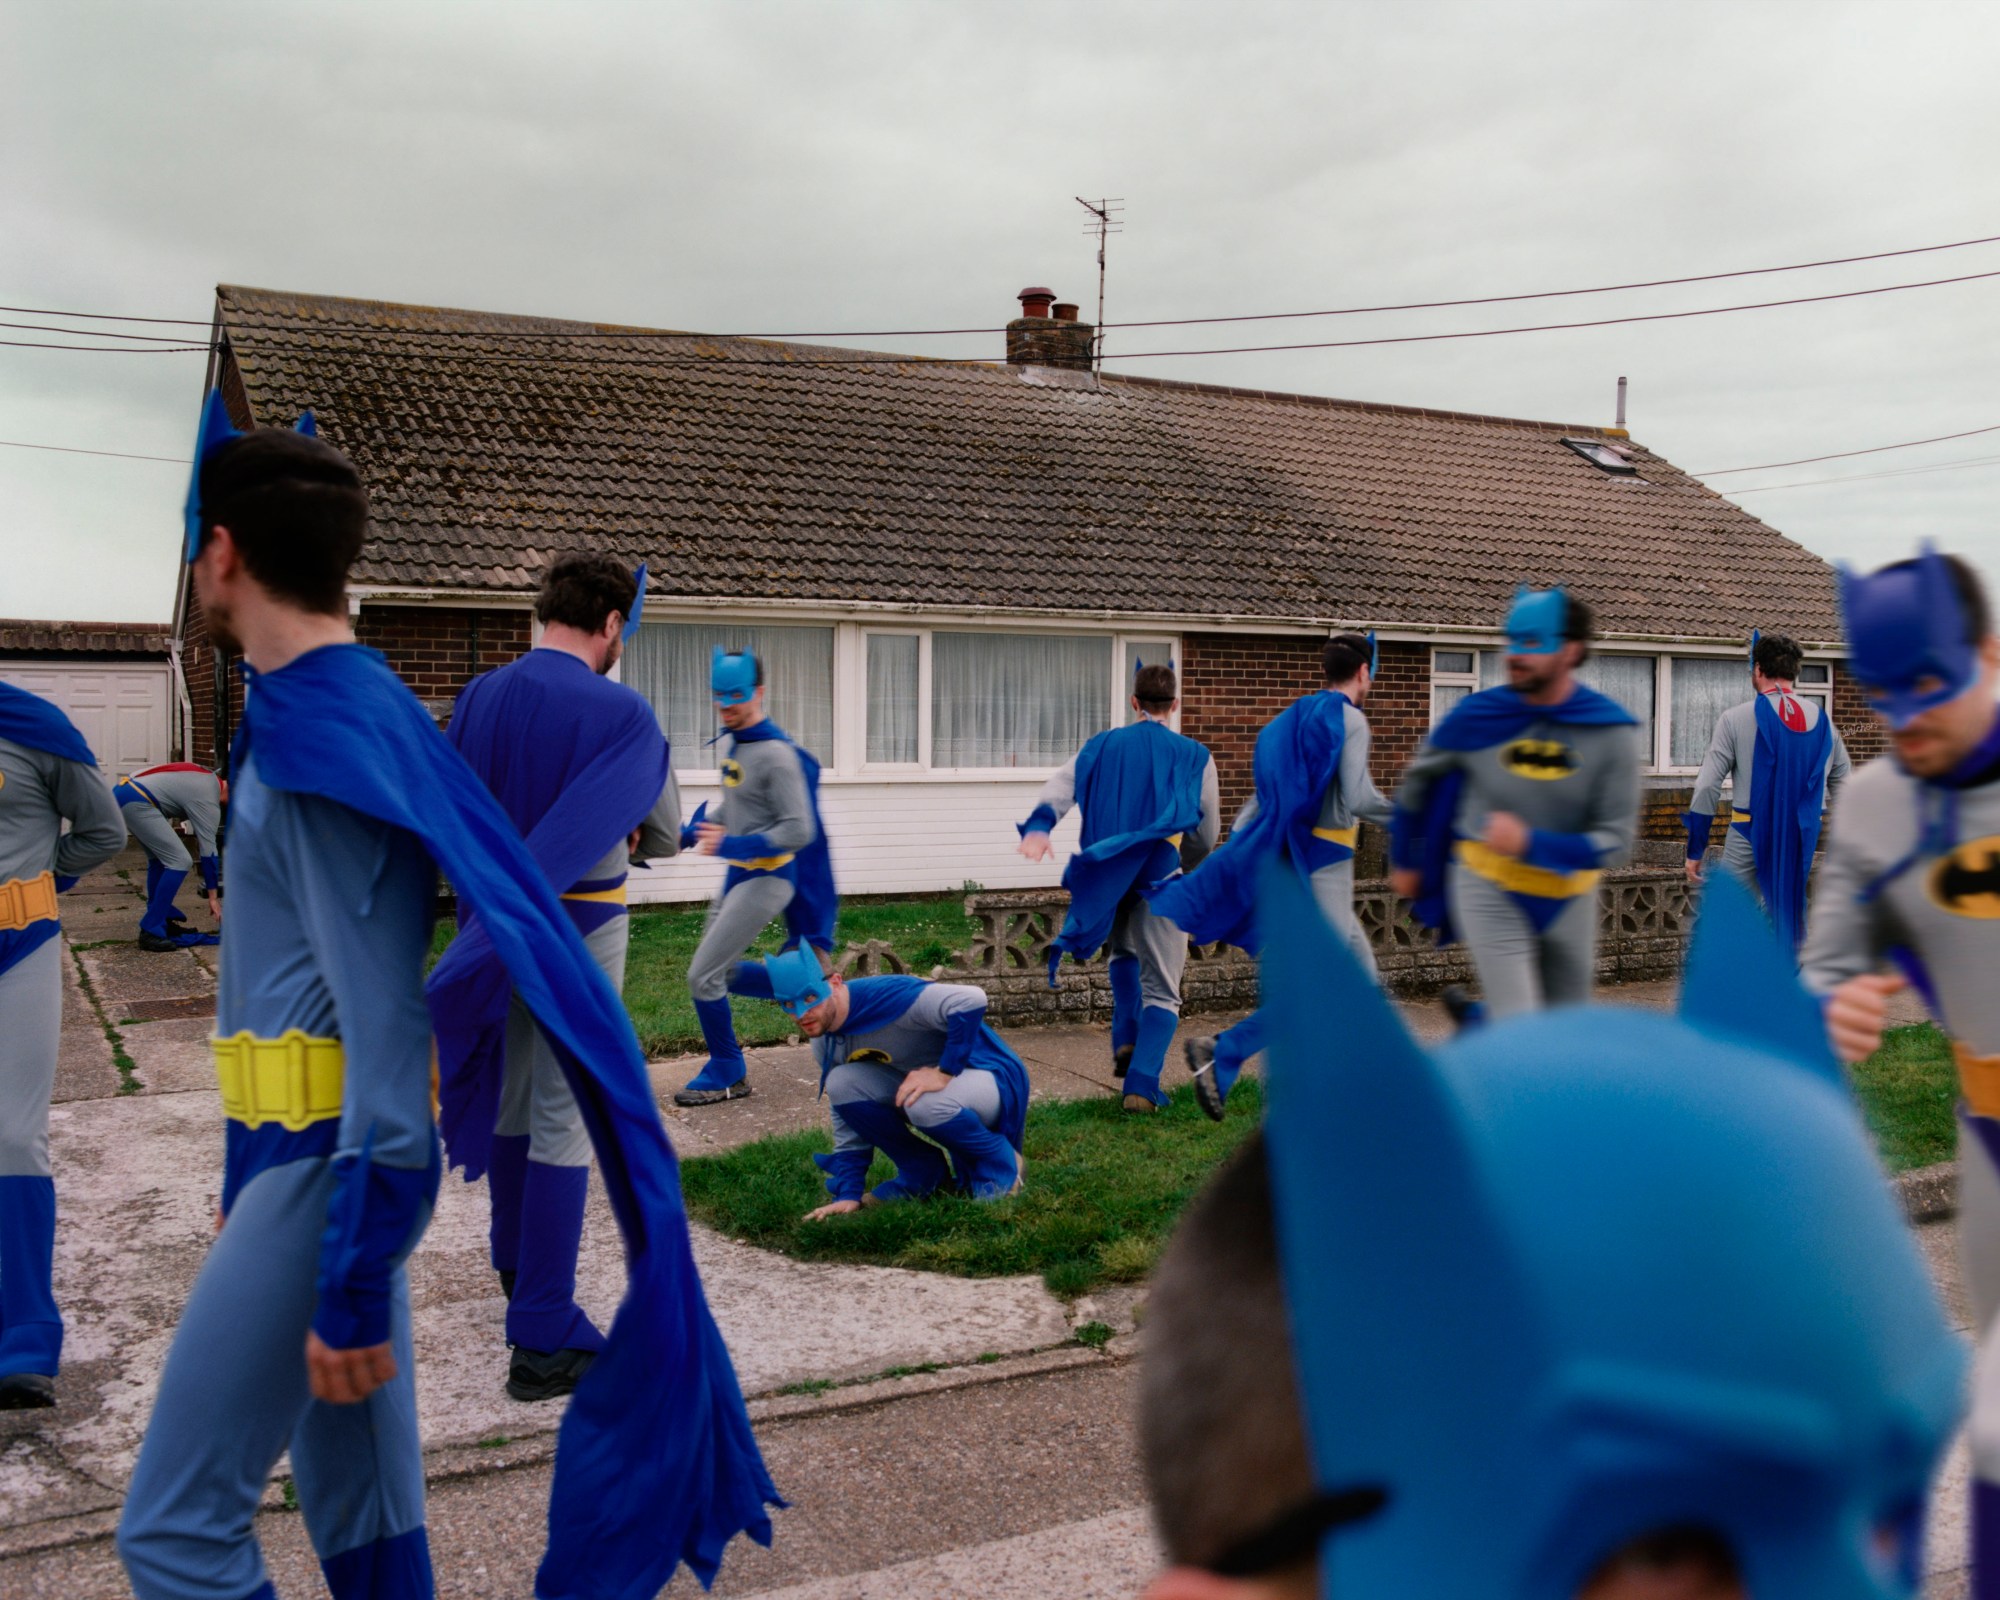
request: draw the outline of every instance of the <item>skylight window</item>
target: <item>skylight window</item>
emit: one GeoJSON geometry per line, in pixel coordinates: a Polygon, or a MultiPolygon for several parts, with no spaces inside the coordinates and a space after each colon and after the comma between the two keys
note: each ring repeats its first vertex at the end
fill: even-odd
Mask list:
{"type": "Polygon", "coordinates": [[[1623,476],[1634,476],[1638,470],[1627,453],[1615,445],[1596,440],[1566,437],[1560,443],[1604,471],[1623,476]]]}

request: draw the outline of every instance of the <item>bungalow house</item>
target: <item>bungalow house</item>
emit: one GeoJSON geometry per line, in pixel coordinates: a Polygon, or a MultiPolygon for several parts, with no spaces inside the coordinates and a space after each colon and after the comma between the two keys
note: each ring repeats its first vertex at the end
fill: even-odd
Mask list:
{"type": "MultiPolygon", "coordinates": [[[[1039,784],[1090,735],[1122,717],[1135,663],[1171,658],[1184,673],[1179,726],[1215,751],[1229,812],[1246,796],[1254,732],[1285,702],[1316,685],[1319,643],[1342,627],[1377,631],[1382,659],[1372,712],[1378,780],[1390,785],[1436,713],[1500,672],[1498,625],[1518,581],[1565,583],[1596,606],[1604,636],[1588,675],[1641,719],[1653,829],[1670,830],[1720,709],[1747,696],[1746,637],[1754,627],[1787,629],[1810,649],[1803,691],[1824,701],[1859,754],[1875,748],[1864,708],[1843,672],[1833,575],[1825,563],[1614,428],[1536,422],[1091,372],[1090,327],[1046,291],[1027,291],[994,362],[930,362],[875,352],[223,287],[217,293],[213,374],[238,424],[288,424],[305,407],[365,474],[374,530],[354,576],[355,627],[442,717],[463,681],[530,646],[532,594],[551,556],[584,545],[651,568],[643,625],[620,670],[656,707],[690,806],[717,792],[706,669],[712,644],[755,649],[767,664],[773,716],[824,762],[823,809],[846,893],[1043,886],[1057,875],[1012,848],[1039,784]]],[[[184,754],[209,761],[223,753],[241,700],[184,581],[174,612],[192,707],[184,754]]],[[[635,899],[704,897],[718,868],[688,859],[635,875],[635,899]]]]}

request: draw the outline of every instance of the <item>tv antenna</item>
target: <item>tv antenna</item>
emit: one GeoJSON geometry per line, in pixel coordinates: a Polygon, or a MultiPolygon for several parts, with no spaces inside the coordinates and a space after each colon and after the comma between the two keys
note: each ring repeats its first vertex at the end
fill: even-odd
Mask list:
{"type": "Polygon", "coordinates": [[[1103,339],[1106,254],[1106,240],[1112,234],[1122,232],[1124,225],[1119,215],[1124,205],[1122,198],[1103,198],[1094,203],[1081,197],[1074,198],[1095,219],[1084,231],[1097,237],[1097,262],[1099,269],[1099,288],[1096,324],[1093,331],[1093,371],[1101,366],[1103,339]]]}

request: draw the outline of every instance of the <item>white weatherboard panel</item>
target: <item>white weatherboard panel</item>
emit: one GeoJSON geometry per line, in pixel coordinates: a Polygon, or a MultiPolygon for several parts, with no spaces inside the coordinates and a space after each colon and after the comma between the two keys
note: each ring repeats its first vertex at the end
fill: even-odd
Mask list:
{"type": "Polygon", "coordinates": [[[85,737],[104,772],[114,778],[169,760],[169,678],[167,664],[88,665],[59,662],[0,661],[0,680],[51,701],[62,709],[85,737]]]}
{"type": "MultiPolygon", "coordinates": [[[[1033,864],[1018,855],[1016,825],[1031,813],[1041,786],[1040,780],[885,781],[827,781],[821,788],[821,807],[831,844],[836,881],[843,895],[864,895],[959,890],[969,881],[988,889],[1052,887],[1060,883],[1062,863],[1076,846],[1078,822],[1074,812],[1055,830],[1053,858],[1033,864]]],[[[713,859],[686,855],[631,874],[629,896],[635,903],[708,900],[722,880],[723,865],[713,859]]],[[[683,785],[681,802],[688,815],[705,800],[714,805],[719,792],[713,785],[683,785]]]]}

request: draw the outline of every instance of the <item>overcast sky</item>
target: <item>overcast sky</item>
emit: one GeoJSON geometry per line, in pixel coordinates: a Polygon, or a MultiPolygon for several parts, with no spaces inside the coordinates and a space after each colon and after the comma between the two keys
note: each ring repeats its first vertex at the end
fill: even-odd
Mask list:
{"type": "MultiPolygon", "coordinates": [[[[1991,158],[2000,145],[2000,7],[1986,2],[1285,4],[758,3],[316,0],[313,5],[0,1],[0,302],[30,308],[208,319],[216,282],[687,329],[772,332],[998,325],[1024,284],[1045,284],[1095,310],[1094,248],[1073,195],[1125,197],[1127,230],[1112,240],[1107,321],[1300,310],[1537,291],[1792,263],[2000,234],[1991,158]]],[[[1617,376],[1630,376],[1633,435],[1700,473],[2000,426],[2000,278],[1867,298],[1680,321],[1456,342],[1120,362],[1112,370],[1570,422],[1610,423],[1617,376]]],[[[170,614],[183,472],[172,465],[0,447],[0,616],[162,620],[170,614]]],[[[1985,465],[1742,494],[1742,505],[1823,556],[1874,563],[1932,537],[2000,574],[2000,432],[1928,447],[1714,480],[1728,492],[1971,461],[1985,465]]],[[[90,354],[0,347],[0,440],[186,458],[204,377],[201,355],[90,354]]],[[[1110,334],[1108,353],[1425,333],[1675,310],[2000,270],[2000,244],[1730,282],[1497,307],[1110,334]]],[[[862,341],[881,348],[997,357],[990,337],[862,341]]]]}

